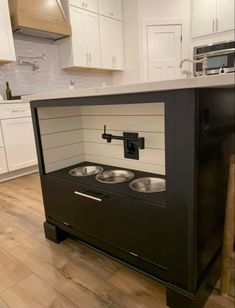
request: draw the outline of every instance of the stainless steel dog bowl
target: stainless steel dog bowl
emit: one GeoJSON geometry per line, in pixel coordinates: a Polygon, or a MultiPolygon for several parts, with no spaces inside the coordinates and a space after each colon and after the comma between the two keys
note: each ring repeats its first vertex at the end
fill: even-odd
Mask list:
{"type": "Polygon", "coordinates": [[[135,191],[143,193],[151,193],[162,192],[166,190],[166,186],[165,179],[160,178],[156,177],[146,177],[142,178],[139,178],[132,181],[129,185],[130,188],[135,191]]]}
{"type": "Polygon", "coordinates": [[[97,166],[82,166],[73,169],[69,171],[69,174],[76,177],[82,177],[87,176],[96,175],[104,170],[102,169],[104,168],[97,166]]]}
{"type": "Polygon", "coordinates": [[[103,183],[110,184],[115,184],[119,183],[126,182],[134,178],[134,174],[132,172],[125,170],[106,170],[108,171],[104,171],[96,176],[96,180],[103,183]]]}

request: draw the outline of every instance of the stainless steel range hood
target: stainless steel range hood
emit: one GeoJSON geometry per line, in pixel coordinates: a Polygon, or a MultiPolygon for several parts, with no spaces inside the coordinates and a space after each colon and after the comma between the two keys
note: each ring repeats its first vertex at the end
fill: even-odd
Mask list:
{"type": "Polygon", "coordinates": [[[9,5],[10,9],[13,32],[31,36],[36,37],[45,38],[55,40],[71,35],[71,27],[63,9],[62,5],[60,0],[9,0],[9,5]]]}

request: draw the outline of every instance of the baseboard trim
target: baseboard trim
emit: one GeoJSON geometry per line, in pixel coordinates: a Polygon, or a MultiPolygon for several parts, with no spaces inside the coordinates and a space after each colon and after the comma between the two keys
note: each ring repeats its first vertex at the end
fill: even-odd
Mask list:
{"type": "Polygon", "coordinates": [[[35,166],[32,166],[25,168],[14,171],[8,172],[0,175],[0,182],[2,182],[10,180],[23,176],[38,172],[38,165],[33,165],[35,166]]]}

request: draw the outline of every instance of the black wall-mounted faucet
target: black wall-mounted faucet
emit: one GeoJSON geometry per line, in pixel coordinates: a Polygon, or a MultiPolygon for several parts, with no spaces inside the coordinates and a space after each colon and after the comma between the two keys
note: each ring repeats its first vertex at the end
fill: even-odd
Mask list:
{"type": "MultiPolygon", "coordinates": [[[[102,139],[106,139],[108,144],[112,142],[112,139],[119,140],[121,140],[133,143],[134,144],[140,149],[144,149],[145,147],[145,138],[143,137],[134,137],[128,136],[128,133],[124,133],[124,135],[122,136],[117,136],[110,134],[106,133],[106,125],[104,125],[104,133],[102,135],[102,139]]],[[[129,133],[132,134],[134,133],[129,133]]]]}
{"type": "Polygon", "coordinates": [[[136,159],[138,160],[139,158],[139,149],[144,149],[145,147],[145,138],[143,137],[138,137],[138,133],[123,132],[123,136],[117,136],[110,134],[106,133],[106,125],[104,125],[104,132],[102,135],[102,139],[108,140],[107,141],[107,143],[111,143],[113,139],[118,140],[123,140],[124,148],[124,156],[125,158],[136,159]]]}

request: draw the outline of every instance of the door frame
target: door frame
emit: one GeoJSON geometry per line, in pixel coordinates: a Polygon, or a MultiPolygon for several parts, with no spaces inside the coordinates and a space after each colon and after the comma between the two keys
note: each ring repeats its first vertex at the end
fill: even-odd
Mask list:
{"type": "MultiPolygon", "coordinates": [[[[150,26],[174,26],[178,25],[181,26],[182,32],[182,42],[181,55],[182,59],[191,57],[190,56],[190,45],[191,47],[190,40],[190,29],[191,29],[189,21],[186,19],[164,18],[160,19],[143,19],[141,23],[141,42],[140,46],[141,50],[141,68],[140,66],[141,74],[141,81],[143,82],[147,82],[148,80],[148,42],[147,27],[150,26]]],[[[189,64],[185,64],[185,69],[189,70],[189,64]]],[[[183,74],[182,77],[183,79],[183,74]]]]}

